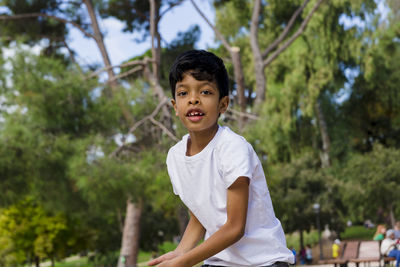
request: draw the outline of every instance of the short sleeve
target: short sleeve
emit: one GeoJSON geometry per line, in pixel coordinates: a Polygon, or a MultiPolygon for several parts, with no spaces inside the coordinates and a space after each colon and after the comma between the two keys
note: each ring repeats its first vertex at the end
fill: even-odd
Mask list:
{"type": "Polygon", "coordinates": [[[219,167],[225,187],[228,188],[241,176],[247,177],[251,180],[253,176],[254,171],[257,165],[256,155],[250,144],[243,138],[237,137],[232,140],[228,140],[224,141],[222,145],[218,148],[219,167]]]}
{"type": "Polygon", "coordinates": [[[167,157],[166,161],[168,173],[170,178],[174,194],[177,195],[179,195],[178,191],[175,184],[176,183],[174,178],[176,174],[174,172],[175,165],[176,165],[174,160],[173,159],[173,154],[172,149],[170,149],[167,155],[167,157]]]}

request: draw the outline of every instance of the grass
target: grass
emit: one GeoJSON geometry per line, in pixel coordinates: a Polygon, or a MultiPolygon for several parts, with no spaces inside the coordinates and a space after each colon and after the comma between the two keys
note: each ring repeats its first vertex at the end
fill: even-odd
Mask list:
{"type": "Polygon", "coordinates": [[[88,262],[88,258],[86,257],[82,257],[84,258],[80,258],[71,262],[57,262],[55,263],[55,267],[91,267],[93,266],[92,263],[88,262]]]}
{"type": "Polygon", "coordinates": [[[138,259],[137,261],[138,263],[150,261],[148,260],[151,258],[151,254],[153,253],[149,252],[140,251],[138,255],[138,259]]]}
{"type": "Polygon", "coordinates": [[[366,228],[363,226],[350,226],[352,227],[347,227],[344,232],[340,235],[342,240],[372,240],[374,234],[376,230],[375,228],[370,229],[366,228]]]}

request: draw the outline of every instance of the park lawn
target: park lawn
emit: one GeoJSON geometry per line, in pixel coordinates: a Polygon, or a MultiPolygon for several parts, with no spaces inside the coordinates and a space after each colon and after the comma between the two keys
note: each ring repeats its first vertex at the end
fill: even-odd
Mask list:
{"type": "Polygon", "coordinates": [[[342,240],[372,240],[375,232],[376,230],[376,228],[367,228],[363,226],[359,225],[361,226],[355,226],[347,227],[344,232],[340,235],[342,240]]]}
{"type": "Polygon", "coordinates": [[[57,262],[55,263],[55,267],[93,267],[93,264],[89,262],[87,257],[83,257],[78,259],[77,259],[73,261],[67,262],[57,262]]]}

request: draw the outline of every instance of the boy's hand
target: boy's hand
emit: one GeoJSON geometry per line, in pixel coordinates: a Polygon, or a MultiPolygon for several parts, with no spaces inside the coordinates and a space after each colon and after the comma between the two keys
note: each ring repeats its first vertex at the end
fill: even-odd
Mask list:
{"type": "Polygon", "coordinates": [[[175,259],[169,260],[164,261],[158,265],[156,266],[159,267],[188,267],[186,266],[180,262],[179,261],[176,257],[175,259]]]}
{"type": "MultiPolygon", "coordinates": [[[[148,262],[148,265],[151,266],[153,266],[162,263],[162,262],[171,260],[183,254],[176,251],[172,251],[162,255],[159,257],[148,262]]],[[[165,265],[168,266],[173,266],[171,265],[165,265]]]]}

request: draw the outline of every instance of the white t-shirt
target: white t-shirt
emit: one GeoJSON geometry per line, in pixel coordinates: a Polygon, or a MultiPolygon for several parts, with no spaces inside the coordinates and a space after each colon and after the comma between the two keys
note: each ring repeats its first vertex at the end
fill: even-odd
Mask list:
{"type": "Polygon", "coordinates": [[[244,236],[236,243],[206,260],[205,264],[236,267],[247,266],[264,266],[279,261],[294,263],[293,253],[287,248],[284,233],[280,222],[275,216],[261,163],[251,145],[242,137],[234,133],[227,127],[220,126],[215,136],[201,152],[192,156],[186,156],[187,144],[189,135],[185,135],[182,140],[169,150],[167,158],[167,166],[174,191],[197,218],[206,230],[206,239],[218,230],[227,220],[227,190],[237,178],[244,176],[250,178],[248,211],[244,236]]]}

